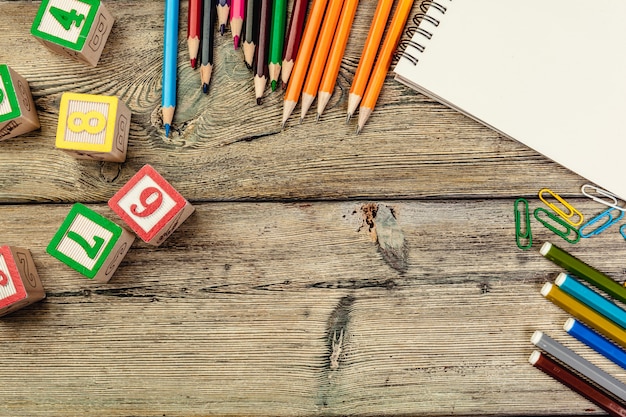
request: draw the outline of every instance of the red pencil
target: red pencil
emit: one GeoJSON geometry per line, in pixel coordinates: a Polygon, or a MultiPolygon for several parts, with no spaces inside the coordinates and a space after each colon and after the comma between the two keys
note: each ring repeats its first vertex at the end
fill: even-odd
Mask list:
{"type": "Polygon", "coordinates": [[[188,37],[187,39],[191,64],[191,67],[195,69],[197,65],[198,54],[200,45],[201,26],[202,24],[201,20],[202,14],[202,0],[189,0],[188,23],[188,37]]]}
{"type": "Polygon", "coordinates": [[[538,351],[534,351],[529,358],[529,362],[534,366],[576,392],[606,411],[609,415],[617,417],[626,417],[626,409],[621,404],[614,400],[605,393],[546,355],[538,351]]]}
{"type": "Polygon", "coordinates": [[[285,43],[283,53],[281,76],[283,89],[285,88],[290,76],[298,50],[305,23],[308,1],[304,0],[295,0],[293,6],[292,12],[286,33],[285,43]]]}

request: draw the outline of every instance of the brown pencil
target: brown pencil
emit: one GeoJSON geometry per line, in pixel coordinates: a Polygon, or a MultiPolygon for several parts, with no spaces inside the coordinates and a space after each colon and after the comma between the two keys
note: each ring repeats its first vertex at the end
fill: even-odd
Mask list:
{"type": "Polygon", "coordinates": [[[539,351],[533,351],[528,361],[534,366],[563,384],[606,411],[609,415],[619,417],[626,417],[626,408],[603,392],[576,374],[549,357],[539,351]]]}
{"type": "Polygon", "coordinates": [[[257,104],[261,104],[261,99],[265,90],[267,82],[269,76],[268,59],[269,44],[271,21],[272,0],[261,0],[261,4],[259,18],[259,29],[258,42],[255,50],[254,71],[254,79],[255,93],[257,104]]]}
{"type": "Polygon", "coordinates": [[[287,30],[283,54],[281,74],[282,85],[283,89],[285,88],[289,79],[294,63],[300,43],[304,26],[306,15],[308,2],[305,0],[295,0],[287,30]]]}

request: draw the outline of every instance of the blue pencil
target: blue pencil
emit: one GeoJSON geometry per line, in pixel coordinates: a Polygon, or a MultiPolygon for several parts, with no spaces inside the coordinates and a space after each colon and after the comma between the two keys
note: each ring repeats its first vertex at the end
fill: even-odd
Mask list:
{"type": "Polygon", "coordinates": [[[623,328],[626,329],[626,311],[593,290],[578,281],[574,278],[565,273],[561,273],[555,280],[555,284],[565,292],[578,300],[623,328]]]}
{"type": "Polygon", "coordinates": [[[593,330],[573,318],[569,318],[565,323],[563,327],[566,332],[578,340],[615,363],[625,369],[626,369],[626,352],[618,346],[614,344],[593,330]]]}
{"type": "Polygon", "coordinates": [[[169,136],[171,124],[172,124],[176,102],[177,65],[178,47],[179,11],[179,0],[165,0],[164,46],[163,72],[162,89],[162,111],[166,137],[169,136]]]}

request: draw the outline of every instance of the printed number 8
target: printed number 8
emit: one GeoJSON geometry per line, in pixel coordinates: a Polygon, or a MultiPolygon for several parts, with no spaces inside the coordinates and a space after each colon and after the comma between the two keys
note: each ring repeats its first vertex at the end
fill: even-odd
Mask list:
{"type": "Polygon", "coordinates": [[[0,269],[0,286],[6,286],[9,282],[7,275],[2,271],[0,269]]]}
{"type": "Polygon", "coordinates": [[[142,191],[139,198],[140,202],[144,209],[139,212],[137,203],[130,206],[131,213],[139,217],[145,217],[149,216],[155,212],[161,205],[163,201],[163,195],[160,190],[155,187],[148,187],[142,191]],[[152,201],[147,201],[152,198],[152,201]],[[157,195],[154,197],[152,196],[157,195]]]}
{"type": "Polygon", "coordinates": [[[82,24],[85,17],[83,14],[78,14],[77,10],[73,9],[69,12],[55,7],[50,7],[50,13],[59,23],[66,30],[70,30],[73,23],[77,28],[82,24]]]}
{"type": "Polygon", "coordinates": [[[90,134],[97,134],[103,130],[106,126],[106,118],[102,113],[95,111],[91,111],[86,113],[76,112],[71,113],[68,118],[68,126],[70,130],[76,133],[79,133],[84,131],[90,134]],[[91,123],[92,119],[96,121],[96,125],[92,127],[91,123]],[[79,124],[75,123],[80,120],[79,124]]]}

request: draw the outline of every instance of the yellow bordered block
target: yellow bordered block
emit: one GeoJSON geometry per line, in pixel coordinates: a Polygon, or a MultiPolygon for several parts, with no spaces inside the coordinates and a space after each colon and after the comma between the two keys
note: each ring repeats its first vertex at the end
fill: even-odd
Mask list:
{"type": "Polygon", "coordinates": [[[108,37],[111,31],[114,21],[113,17],[99,0],[43,0],[31,28],[31,34],[51,50],[58,53],[88,64],[95,67],[99,60],[108,37]]]}
{"type": "Polygon", "coordinates": [[[40,123],[28,83],[25,79],[5,64],[0,64],[0,140],[11,138],[40,128],[40,123]]]}
{"type": "Polygon", "coordinates": [[[108,96],[72,93],[64,93],[61,98],[59,117],[56,139],[56,148],[64,150],[79,159],[90,159],[115,162],[122,162],[126,159],[131,113],[124,103],[114,96],[108,96]]]}
{"type": "Polygon", "coordinates": [[[0,246],[0,316],[6,315],[45,298],[45,292],[29,250],[12,246],[0,246]]]}

